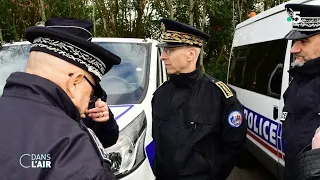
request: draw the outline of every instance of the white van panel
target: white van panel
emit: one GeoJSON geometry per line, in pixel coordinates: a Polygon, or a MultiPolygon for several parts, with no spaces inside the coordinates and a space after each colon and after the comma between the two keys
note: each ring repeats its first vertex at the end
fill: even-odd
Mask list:
{"type": "Polygon", "coordinates": [[[278,121],[273,119],[272,114],[273,116],[273,106],[278,106],[279,100],[274,98],[243,89],[237,87],[230,84],[229,85],[237,92],[237,96],[239,100],[243,105],[245,110],[244,113],[247,120],[248,128],[248,132],[247,137],[263,150],[271,157],[276,161],[278,161],[278,156],[283,157],[277,152],[277,147],[279,147],[281,142],[279,138],[280,130],[280,125],[278,121]]]}
{"type": "Polygon", "coordinates": [[[150,169],[149,171],[150,167],[150,166],[146,159],[140,166],[139,168],[132,172],[128,175],[122,178],[119,179],[123,180],[154,180],[155,178],[152,171],[150,169]]]}
{"type": "MultiPolygon", "coordinates": [[[[293,0],[286,2],[277,6],[262,12],[251,18],[244,21],[240,23],[236,26],[236,30],[238,30],[238,29],[253,23],[255,23],[255,21],[258,21],[262,19],[284,10],[285,6],[285,4],[301,4],[301,3],[313,5],[319,5],[320,3],[320,1],[318,0],[293,0]]],[[[278,19],[277,21],[279,21],[278,19]]]]}
{"type": "Polygon", "coordinates": [[[282,4],[278,6],[263,12],[237,25],[235,32],[232,46],[234,47],[251,44],[255,43],[268,41],[278,39],[282,39],[292,28],[292,23],[287,21],[288,14],[285,10],[285,4],[290,3],[303,3],[313,5],[320,5],[320,0],[313,0],[309,1],[303,0],[292,0],[282,4]]]}
{"type": "Polygon", "coordinates": [[[292,24],[286,20],[288,16],[287,12],[283,10],[283,11],[274,15],[261,20],[249,25],[248,25],[236,30],[235,33],[233,43],[233,47],[234,47],[262,42],[278,39],[282,39],[292,28],[292,24]]]}

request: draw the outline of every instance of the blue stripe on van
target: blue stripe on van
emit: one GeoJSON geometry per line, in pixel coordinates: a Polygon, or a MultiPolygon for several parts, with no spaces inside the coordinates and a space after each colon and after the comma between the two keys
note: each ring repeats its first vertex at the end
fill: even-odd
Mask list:
{"type": "Polygon", "coordinates": [[[283,152],[284,148],[282,139],[281,135],[282,133],[282,124],[276,121],[270,119],[244,106],[244,113],[247,120],[247,124],[248,124],[247,128],[256,135],[262,139],[266,142],[271,146],[283,152]]]}
{"type": "Polygon", "coordinates": [[[151,168],[152,166],[152,161],[155,155],[155,144],[153,140],[151,143],[146,146],[146,151],[150,166],[151,168]]]}
{"type": "Polygon", "coordinates": [[[110,105],[109,107],[111,110],[112,112],[112,109],[119,107],[127,107],[127,109],[123,111],[123,112],[113,118],[116,120],[117,120],[130,110],[133,106],[134,108],[134,105],[110,105]]]}

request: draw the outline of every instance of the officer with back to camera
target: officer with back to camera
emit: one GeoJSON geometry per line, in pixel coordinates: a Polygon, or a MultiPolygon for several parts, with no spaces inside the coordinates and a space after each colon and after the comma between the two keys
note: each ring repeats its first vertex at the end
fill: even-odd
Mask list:
{"type": "MultiPolygon", "coordinates": [[[[12,73],[8,78],[2,95],[0,99],[0,111],[2,115],[0,121],[0,179],[19,179],[78,180],[115,180],[110,168],[110,162],[101,143],[93,131],[86,126],[81,119],[86,117],[88,106],[90,99],[102,98],[104,94],[99,83],[103,75],[107,73],[115,64],[119,64],[122,59],[91,41],[92,35],[90,31],[92,23],[86,20],[76,19],[52,18],[47,21],[44,27],[29,27],[26,32],[26,39],[32,43],[26,71],[12,73]],[[36,163],[32,157],[47,158],[50,166],[29,168],[36,163]]],[[[94,119],[101,117],[90,116],[94,119]]],[[[106,147],[109,143],[104,143],[106,147]]]]}
{"type": "Polygon", "coordinates": [[[245,144],[246,138],[246,121],[243,115],[243,109],[234,92],[226,85],[222,82],[202,72],[197,62],[199,57],[200,49],[203,45],[204,41],[208,39],[209,35],[191,26],[168,19],[162,19],[161,24],[163,31],[162,42],[157,46],[163,48],[160,60],[164,62],[165,66],[170,77],[170,79],[159,87],[154,94],[152,102],[152,114],[153,120],[152,134],[155,144],[155,156],[153,160],[153,170],[157,180],[223,180],[228,177],[235,164],[235,162],[245,144]]]}
{"type": "Polygon", "coordinates": [[[320,20],[320,6],[299,4],[287,4],[285,7],[288,13],[292,17],[293,29],[284,38],[293,41],[291,52],[295,58],[293,69],[289,69],[289,73],[292,78],[292,81],[283,96],[285,105],[283,109],[281,120],[284,121],[283,126],[283,130],[285,157],[285,163],[284,180],[293,180],[297,179],[299,170],[297,163],[297,155],[307,146],[311,143],[315,131],[320,125],[320,20]]]}

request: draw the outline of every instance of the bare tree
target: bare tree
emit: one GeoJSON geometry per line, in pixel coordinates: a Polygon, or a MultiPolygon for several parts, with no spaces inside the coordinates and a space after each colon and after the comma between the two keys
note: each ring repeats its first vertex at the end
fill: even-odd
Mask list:
{"type": "Polygon", "coordinates": [[[104,32],[107,37],[108,35],[108,11],[107,13],[106,8],[104,0],[94,0],[97,8],[98,8],[100,14],[101,20],[102,18],[104,32]]]}
{"type": "Polygon", "coordinates": [[[189,23],[192,27],[193,24],[194,14],[193,8],[194,10],[194,4],[193,0],[189,0],[189,23]]]}
{"type": "MultiPolygon", "coordinates": [[[[206,0],[202,0],[203,6],[202,16],[201,27],[201,31],[204,31],[204,28],[206,20],[206,0]]],[[[205,72],[205,68],[203,64],[203,52],[204,54],[203,46],[202,46],[200,54],[200,58],[199,58],[201,70],[204,72],[205,72]]]]}
{"type": "Polygon", "coordinates": [[[169,10],[170,14],[170,19],[172,19],[173,21],[174,17],[173,6],[173,2],[172,1],[174,0],[166,0],[165,3],[166,1],[166,5],[169,10]]]}
{"type": "Polygon", "coordinates": [[[0,29],[0,45],[1,45],[3,41],[2,32],[1,27],[0,29]]]}
{"type": "Polygon", "coordinates": [[[268,0],[264,0],[264,11],[268,9],[268,0]]]}
{"type": "Polygon", "coordinates": [[[119,4],[118,0],[109,0],[110,12],[111,14],[110,15],[111,21],[110,22],[112,32],[111,30],[111,36],[115,36],[116,38],[117,34],[117,18],[119,10],[119,4]]]}
{"type": "Polygon", "coordinates": [[[243,6],[243,0],[241,0],[241,2],[240,4],[240,0],[237,0],[237,7],[238,11],[237,15],[238,13],[239,22],[242,22],[243,6]]]}
{"type": "Polygon", "coordinates": [[[40,6],[39,10],[41,15],[41,19],[44,23],[46,20],[46,15],[45,11],[44,0],[39,0],[40,2],[40,6]]]}
{"type": "Polygon", "coordinates": [[[136,19],[136,24],[135,31],[136,37],[143,38],[144,36],[145,31],[144,31],[145,29],[143,21],[144,12],[146,5],[147,1],[145,0],[136,0],[135,4],[135,8],[137,12],[138,15],[136,19]]]}

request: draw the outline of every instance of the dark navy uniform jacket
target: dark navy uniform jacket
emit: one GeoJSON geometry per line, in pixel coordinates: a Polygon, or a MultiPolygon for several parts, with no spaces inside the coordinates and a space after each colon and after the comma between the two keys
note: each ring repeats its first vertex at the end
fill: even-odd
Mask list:
{"type": "MultiPolygon", "coordinates": [[[[17,72],[10,75],[4,88],[3,94],[0,99],[0,112],[2,115],[0,121],[0,180],[20,180],[24,179],[29,180],[41,179],[54,180],[87,180],[91,179],[108,180],[114,180],[115,178],[111,172],[109,164],[104,161],[101,153],[92,139],[84,125],[80,125],[80,116],[78,111],[70,99],[61,88],[49,80],[30,74],[17,72]],[[44,169],[38,168],[24,168],[20,163],[20,157],[25,154],[50,154],[51,160],[51,168],[44,169]]],[[[24,160],[24,166],[30,165],[30,160],[24,160]]]]}
{"type": "Polygon", "coordinates": [[[283,133],[285,149],[285,180],[293,180],[297,177],[296,173],[300,171],[297,169],[297,156],[305,147],[311,143],[316,129],[320,126],[320,57],[319,59],[308,61],[303,66],[292,68],[289,72],[293,79],[290,84],[284,95],[284,101],[285,105],[283,111],[282,120],[285,120],[283,126],[283,133]]]}
{"type": "Polygon", "coordinates": [[[157,180],[223,180],[227,178],[234,166],[237,159],[244,147],[246,139],[246,121],[243,115],[243,108],[236,96],[228,86],[217,80],[205,74],[198,68],[193,72],[185,74],[176,75],[172,75],[169,81],[165,82],[162,86],[158,88],[154,94],[152,106],[153,126],[152,133],[155,144],[155,157],[153,161],[153,170],[157,180]]]}
{"type": "Polygon", "coordinates": [[[304,148],[303,152],[300,153],[297,158],[298,170],[298,174],[297,179],[302,180],[320,180],[320,148],[314,149],[313,150],[311,145],[304,148]]]}

